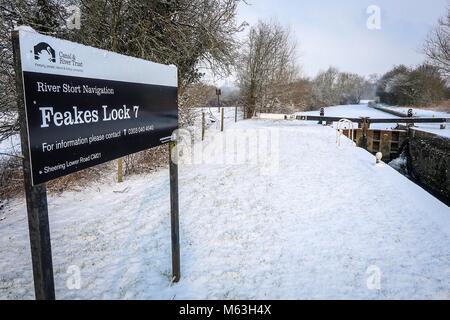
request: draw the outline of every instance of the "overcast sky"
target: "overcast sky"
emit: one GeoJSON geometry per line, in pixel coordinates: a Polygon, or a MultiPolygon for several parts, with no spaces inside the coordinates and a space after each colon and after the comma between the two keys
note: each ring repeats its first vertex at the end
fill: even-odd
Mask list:
{"type": "Polygon", "coordinates": [[[374,73],[383,73],[398,64],[414,65],[423,62],[424,58],[420,51],[423,41],[430,30],[436,23],[437,19],[445,13],[446,6],[450,4],[450,0],[298,0],[248,0],[250,5],[241,4],[237,14],[240,22],[245,21],[252,25],[260,19],[264,20],[275,19],[282,24],[291,28],[298,42],[299,60],[305,75],[312,76],[331,65],[338,67],[342,71],[354,72],[363,75],[374,73]],[[368,19],[371,15],[367,13],[367,8],[372,5],[377,5],[381,10],[380,30],[369,30],[366,25],[368,19]]]}

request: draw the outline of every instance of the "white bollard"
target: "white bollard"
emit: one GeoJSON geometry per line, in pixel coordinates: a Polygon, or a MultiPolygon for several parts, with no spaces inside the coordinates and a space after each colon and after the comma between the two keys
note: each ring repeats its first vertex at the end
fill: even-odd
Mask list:
{"type": "Polygon", "coordinates": [[[381,152],[377,152],[375,158],[376,156],[376,162],[378,165],[381,161],[382,157],[383,156],[381,152]]]}

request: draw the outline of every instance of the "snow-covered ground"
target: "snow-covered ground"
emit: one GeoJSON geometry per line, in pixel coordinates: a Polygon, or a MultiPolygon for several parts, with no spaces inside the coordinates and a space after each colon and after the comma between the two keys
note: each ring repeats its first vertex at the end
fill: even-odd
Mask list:
{"type": "MultiPolygon", "coordinates": [[[[115,184],[108,178],[90,185],[82,192],[67,192],[49,197],[49,212],[57,298],[170,299],[261,299],[334,298],[373,299],[396,298],[405,299],[438,298],[450,299],[450,209],[432,196],[387,165],[375,165],[374,156],[344,140],[340,148],[335,145],[335,132],[332,128],[298,121],[275,121],[247,120],[227,125],[227,133],[210,133],[206,148],[214,159],[207,164],[179,164],[180,227],[182,278],[178,284],[171,285],[169,193],[168,170],[162,170],[153,174],[130,177],[122,184],[115,184]],[[270,132],[277,157],[271,158],[277,169],[265,174],[261,169],[262,164],[248,163],[234,164],[222,159],[223,137],[237,132],[270,132]],[[71,290],[76,272],[80,270],[81,288],[71,290]]],[[[0,211],[0,299],[33,298],[32,277],[26,211],[23,199],[15,199],[0,211]]],[[[248,146],[255,144],[255,139],[249,139],[248,146]]],[[[259,148],[263,159],[265,148],[259,148]]]]}
{"type": "MultiPolygon", "coordinates": [[[[432,124],[420,123],[415,125],[421,130],[439,135],[441,136],[450,138],[450,123],[447,123],[446,129],[440,129],[440,124],[432,124]]],[[[416,117],[440,118],[450,118],[450,113],[430,110],[427,109],[413,108],[413,115],[416,117]]],[[[391,109],[395,111],[404,113],[406,117],[409,108],[405,107],[384,106],[384,108],[391,109]]]]}
{"type": "MultiPolygon", "coordinates": [[[[202,112],[206,113],[205,114],[206,130],[205,136],[213,135],[221,131],[221,113],[217,107],[213,107],[209,108],[194,108],[195,124],[195,136],[196,140],[201,140],[201,122],[202,112]]],[[[235,107],[224,107],[224,130],[235,124],[235,107]]],[[[243,113],[242,108],[238,108],[237,116],[237,120],[239,121],[243,120],[243,113]]]]}
{"type": "MultiPolygon", "coordinates": [[[[325,116],[338,116],[352,118],[365,117],[389,119],[394,119],[399,117],[370,107],[365,102],[357,105],[350,105],[330,107],[325,108],[325,116]]],[[[445,129],[440,129],[440,124],[433,124],[421,123],[414,125],[421,130],[436,134],[445,137],[450,137],[450,125],[449,123],[445,129]]],[[[445,112],[441,112],[429,110],[418,109],[414,109],[414,116],[419,117],[436,117],[450,118],[450,114],[445,112]]],[[[391,129],[396,127],[397,123],[393,122],[394,123],[371,124],[371,128],[378,129],[391,129]]],[[[382,106],[385,108],[394,110],[400,112],[404,112],[406,117],[409,108],[401,107],[382,106]]],[[[313,111],[309,112],[303,112],[298,114],[306,114],[319,115],[319,111],[313,111]]]]}
{"type": "Polygon", "coordinates": [[[0,159],[9,155],[19,155],[21,151],[20,140],[20,139],[19,135],[14,135],[2,141],[0,141],[0,159]]]}
{"type": "MultiPolygon", "coordinates": [[[[20,138],[19,133],[15,135],[10,137],[4,140],[0,141],[0,160],[8,155],[12,154],[13,155],[19,155],[21,151],[20,142],[20,138]]],[[[10,122],[14,121],[17,116],[15,113],[11,114],[10,113],[6,114],[0,112],[0,125],[4,122],[2,121],[10,122]]]]}
{"type": "MultiPolygon", "coordinates": [[[[412,108],[413,110],[413,116],[418,117],[450,117],[450,114],[446,112],[436,111],[428,109],[412,108]]],[[[387,106],[383,105],[384,108],[393,110],[395,111],[404,113],[405,116],[407,116],[408,110],[411,108],[407,107],[391,106],[387,106]]]]}
{"type": "MultiPolygon", "coordinates": [[[[337,117],[350,118],[356,118],[363,117],[395,119],[397,117],[393,115],[371,108],[366,104],[359,104],[355,105],[348,105],[329,107],[324,108],[325,116],[337,117]]],[[[384,129],[392,129],[398,124],[394,122],[392,123],[371,124],[371,128],[384,129]]],[[[309,112],[302,112],[298,114],[304,114],[319,115],[320,111],[311,111],[309,112]]]]}

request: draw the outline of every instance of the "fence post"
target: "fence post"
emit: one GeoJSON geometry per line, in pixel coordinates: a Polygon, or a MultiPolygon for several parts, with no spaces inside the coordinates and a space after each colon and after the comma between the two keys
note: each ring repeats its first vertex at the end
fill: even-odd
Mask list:
{"type": "MultiPolygon", "coordinates": [[[[413,116],[413,109],[409,108],[411,109],[408,109],[407,113],[407,117],[412,118],[413,116]]],[[[410,123],[409,125],[408,123],[408,126],[413,127],[414,125],[414,123],[410,123]]]]}
{"type": "Polygon", "coordinates": [[[221,89],[217,88],[216,87],[217,102],[218,112],[220,112],[220,101],[221,89]]]}
{"type": "MultiPolygon", "coordinates": [[[[320,116],[323,117],[325,115],[324,110],[324,109],[322,106],[320,109],[320,116]]],[[[317,123],[319,124],[323,124],[322,120],[321,120],[317,123]]]]}
{"type": "Polygon", "coordinates": [[[19,38],[19,32],[13,31],[12,36],[16,89],[17,103],[20,127],[20,133],[23,159],[22,160],[23,165],[24,183],[27,209],[29,232],[35,294],[36,300],[55,300],[55,295],[50,233],[49,224],[47,198],[47,190],[45,184],[32,186],[32,177],[27,123],[25,109],[26,108],[24,98],[20,47],[19,38]]]}
{"type": "Polygon", "coordinates": [[[222,106],[221,111],[221,132],[225,131],[224,130],[224,109],[222,106]]]}
{"type": "Polygon", "coordinates": [[[171,219],[171,233],[172,255],[172,281],[177,283],[180,279],[180,251],[179,228],[179,208],[178,185],[178,155],[176,147],[176,141],[169,141],[169,163],[170,185],[170,197],[171,219]]]}
{"type": "Polygon", "coordinates": [[[360,147],[366,149],[367,151],[368,145],[368,130],[370,125],[367,117],[361,117],[361,122],[360,120],[359,126],[362,130],[362,136],[360,140],[360,147]]]}
{"type": "Polygon", "coordinates": [[[205,113],[206,112],[202,111],[202,118],[201,133],[201,139],[203,142],[205,135],[205,113]]]}
{"type": "Polygon", "coordinates": [[[123,181],[123,158],[119,158],[118,160],[117,173],[118,183],[122,183],[123,181]]]}

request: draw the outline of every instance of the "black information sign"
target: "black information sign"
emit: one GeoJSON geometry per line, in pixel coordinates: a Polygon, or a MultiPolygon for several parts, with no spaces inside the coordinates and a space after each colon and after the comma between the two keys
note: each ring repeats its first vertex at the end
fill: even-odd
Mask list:
{"type": "Polygon", "coordinates": [[[24,183],[27,207],[35,296],[39,300],[54,300],[55,296],[50,231],[48,215],[47,192],[44,182],[114,159],[168,142],[169,159],[172,260],[172,282],[178,282],[180,277],[179,209],[178,202],[178,167],[171,154],[176,154],[176,142],[170,138],[178,126],[177,87],[177,67],[159,64],[118,54],[39,34],[29,27],[23,26],[12,32],[12,39],[18,110],[23,161],[24,183]]]}
{"type": "MultiPolygon", "coordinates": [[[[87,50],[85,46],[78,45],[81,55],[76,56],[77,47],[70,43],[71,47],[64,48],[67,42],[59,40],[55,45],[38,39],[30,44],[34,49],[21,58],[27,60],[24,64],[23,77],[33,185],[38,184],[102,163],[130,154],[160,145],[178,128],[178,114],[176,76],[176,68],[153,64],[148,69],[150,80],[146,82],[146,74],[142,74],[142,69],[138,70],[145,61],[115,54],[111,57],[96,53],[101,50],[91,48],[94,54],[87,50]],[[122,66],[114,73],[106,67],[102,73],[101,63],[108,59],[122,66]],[[163,85],[158,84],[158,73],[162,73],[163,85]],[[167,72],[172,78],[167,81],[167,72]],[[85,70],[92,65],[92,71],[85,70]],[[124,81],[120,80],[122,73],[124,81]],[[132,66],[137,62],[136,68],[132,66]],[[137,77],[133,72],[139,73],[137,77]]],[[[22,51],[27,53],[25,46],[31,41],[23,41],[22,51]]]]}

